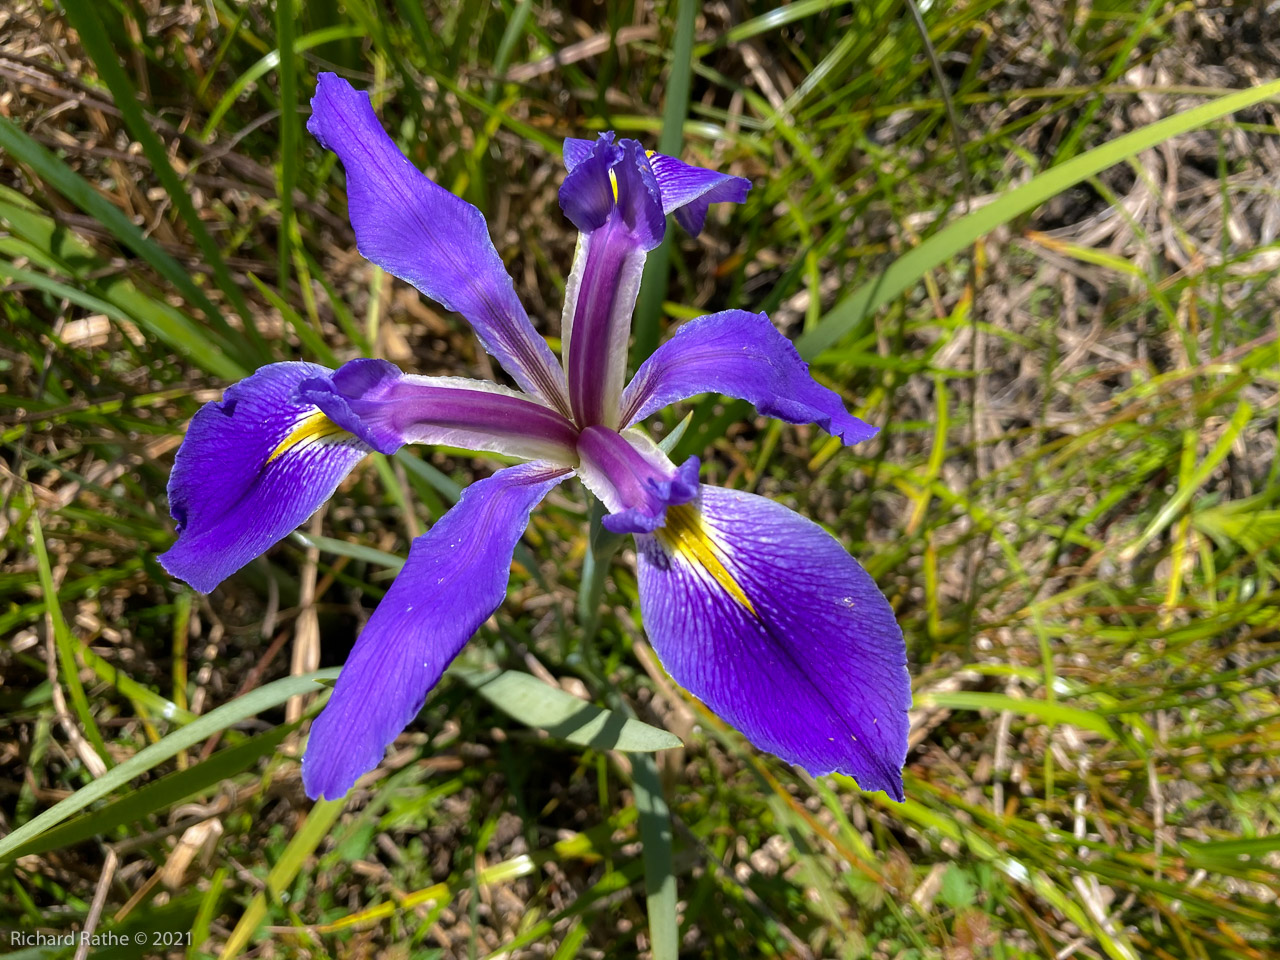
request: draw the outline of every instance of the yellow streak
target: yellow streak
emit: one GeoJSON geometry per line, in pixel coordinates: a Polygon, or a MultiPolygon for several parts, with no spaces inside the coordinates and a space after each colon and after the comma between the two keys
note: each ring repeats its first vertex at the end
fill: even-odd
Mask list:
{"type": "Polygon", "coordinates": [[[267,459],[268,464],[302,443],[312,440],[321,440],[346,433],[344,429],[328,419],[324,413],[317,410],[300,421],[294,429],[275,449],[267,459]]]}
{"type": "Polygon", "coordinates": [[[611,167],[608,171],[608,176],[610,183],[614,203],[617,204],[619,197],[619,191],[617,178],[614,171],[611,167]]]}
{"type": "Polygon", "coordinates": [[[717,547],[703,528],[700,517],[694,507],[688,504],[672,505],[667,508],[665,526],[656,531],[658,538],[667,549],[684,557],[700,566],[735,600],[753,616],[758,618],[754,607],[741,586],[724,566],[717,554],[717,547]]]}

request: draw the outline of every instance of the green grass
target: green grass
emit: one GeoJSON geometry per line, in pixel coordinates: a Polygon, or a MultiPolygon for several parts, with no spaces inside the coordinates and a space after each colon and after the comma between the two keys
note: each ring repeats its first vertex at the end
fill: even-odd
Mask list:
{"type": "MultiPolygon", "coordinates": [[[[974,0],[924,5],[924,23],[958,128],[907,6],[897,0],[733,6],[611,5],[221,2],[170,8],[72,1],[7,9],[0,72],[16,94],[0,108],[0,712],[0,931],[181,933],[172,956],[616,957],[1280,958],[1280,468],[1277,459],[1280,174],[1269,53],[1280,36],[1252,7],[974,0]],[[716,212],[698,241],[673,231],[665,267],[647,275],[638,354],[675,321],[730,307],[768,311],[858,414],[884,427],[877,439],[846,451],[814,429],[774,425],[716,397],[690,402],[653,425],[680,453],[704,455],[704,480],[767,494],[828,525],[890,596],[908,639],[916,703],[903,806],[762,755],[664,677],[644,639],[629,556],[592,542],[583,492],[570,485],[539,509],[517,553],[509,597],[370,781],[344,802],[310,804],[297,765],[306,727],[326,692],[290,663],[293,646],[318,632],[320,665],[331,677],[414,537],[496,461],[430,448],[365,462],[320,517],[205,599],[170,580],[153,559],[172,540],[164,483],[187,418],[232,380],[265,361],[381,355],[414,372],[485,377],[491,369],[464,326],[355,255],[340,170],[303,129],[315,72],[334,67],[371,91],[380,116],[417,165],[483,209],[531,316],[553,338],[575,237],[556,205],[560,139],[612,128],[755,181],[745,206],[716,212]],[[583,54],[584,37],[614,34],[619,43],[583,54]]],[[[71,956],[74,950],[26,945],[16,956],[71,956]]]]}

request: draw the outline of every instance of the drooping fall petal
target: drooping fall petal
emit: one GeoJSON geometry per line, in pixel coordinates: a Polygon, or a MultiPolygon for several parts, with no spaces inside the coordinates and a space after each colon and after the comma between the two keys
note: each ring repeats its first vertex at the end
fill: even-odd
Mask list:
{"type": "Polygon", "coordinates": [[[332,375],[327,368],[305,362],[269,364],[226,390],[223,400],[208,403],[198,411],[177,454],[168,487],[171,514],[177,523],[178,541],[158,559],[167,571],[205,593],[213,590],[218,584],[299,526],[330,497],[340,482],[371,448],[327,419],[315,406],[298,397],[297,387],[303,381],[332,375]]]}
{"type": "Polygon", "coordinates": [[[529,514],[548,491],[572,473],[567,468],[536,462],[506,468],[466,488],[457,504],[412,545],[408,560],[360,635],[339,676],[331,698],[312,726],[303,761],[303,785],[311,799],[342,797],[360,776],[378,765],[387,746],[419,712],[427,694],[462,647],[504,600],[513,550],[528,522],[529,514]]]}
{"type": "Polygon", "coordinates": [[[777,503],[750,494],[703,485],[698,500],[666,509],[666,525],[648,536],[638,536],[639,591],[645,629],[670,676],[758,746],[817,775],[836,771],[855,777],[863,790],[882,790],[901,802],[911,696],[904,640],[892,610],[872,579],[824,529],[777,503]]]}
{"type": "Polygon", "coordinates": [[[169,486],[171,511],[178,525],[179,539],[159,560],[170,573],[206,592],[302,524],[333,492],[350,470],[370,451],[392,454],[406,443],[444,444],[532,459],[547,458],[566,464],[576,463],[576,430],[562,415],[536,399],[485,381],[407,376],[384,360],[353,360],[336,371],[310,363],[275,363],[227,389],[224,400],[207,404],[194,417],[176,459],[169,486]]]}

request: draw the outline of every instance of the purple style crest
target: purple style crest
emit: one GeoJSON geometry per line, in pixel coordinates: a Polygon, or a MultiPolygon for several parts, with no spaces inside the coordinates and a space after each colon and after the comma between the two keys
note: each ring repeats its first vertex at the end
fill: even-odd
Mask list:
{"type": "Polygon", "coordinates": [[[874,435],[875,429],[848,413],[839,395],[815,382],[794,348],[763,315],[730,310],[689,322],[625,382],[631,317],[646,256],[663,239],[668,214],[693,234],[701,230],[712,202],[745,202],[749,182],[648,151],[628,139],[566,140],[560,206],[581,233],[566,291],[560,360],[529,322],[477,209],[434,184],[407,160],[379,125],[367,96],[332,74],[320,74],[308,129],[344,164],[352,225],[362,254],[470,322],[482,343],[519,385],[405,374],[384,360],[353,359],[335,371],[305,362],[266,366],[196,413],[176,460],[168,491],[179,539],[159,560],[171,574],[206,592],[306,521],[367,453],[391,454],[407,443],[444,444],[526,460],[478,482],[411,548],[408,561],[360,636],[324,709],[313,725],[302,766],[308,796],[338,798],[377,763],[465,643],[505,598],[510,559],[534,508],[555,485],[576,474],[609,510],[604,526],[636,537],[642,613],[655,649],[674,678],[758,745],[817,774],[838,770],[901,801],[910,692],[903,637],[888,603],[867,574],[823,528],[762,497],[699,484],[697,457],[678,467],[633,424],[670,403],[709,391],[750,401],[761,413],[795,423],[815,423],[849,445],[874,435]]]}

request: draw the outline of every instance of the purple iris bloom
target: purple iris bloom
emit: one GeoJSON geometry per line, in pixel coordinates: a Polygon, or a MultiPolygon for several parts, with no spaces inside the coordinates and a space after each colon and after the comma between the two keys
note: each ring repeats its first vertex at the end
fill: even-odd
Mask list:
{"type": "Polygon", "coordinates": [[[301,361],[267,365],[195,414],[176,460],[168,491],[179,540],[159,559],[171,574],[206,592],[307,520],[368,452],[391,454],[407,443],[443,444],[526,459],[473,484],[429,532],[413,541],[406,564],[362,632],[311,732],[302,765],[308,796],[338,798],[379,761],[465,643],[504,600],[511,557],[532,510],[552,488],[576,474],[609,510],[604,527],[636,536],[640,606],[651,643],[672,677],[760,747],[817,775],[838,770],[901,801],[910,696],[904,641],[889,604],[859,564],[820,526],[761,496],[700,484],[697,457],[677,466],[634,425],[665,405],[709,391],[747,400],[763,413],[792,423],[814,423],[851,445],[877,431],[847,412],[837,394],[815,382],[792,344],[763,315],[731,310],[689,321],[625,382],[630,322],[646,254],[663,239],[668,213],[696,234],[711,202],[744,202],[749,181],[685,164],[606,133],[594,141],[566,140],[561,207],[580,232],[562,320],[563,363],[534,330],[477,209],[430,181],[401,154],[377,121],[368,96],[333,74],[320,74],[308,130],[345,165],[351,219],[361,254],[464,318],[521,389],[478,380],[407,375],[385,360],[355,359],[334,370],[301,361]]]}

